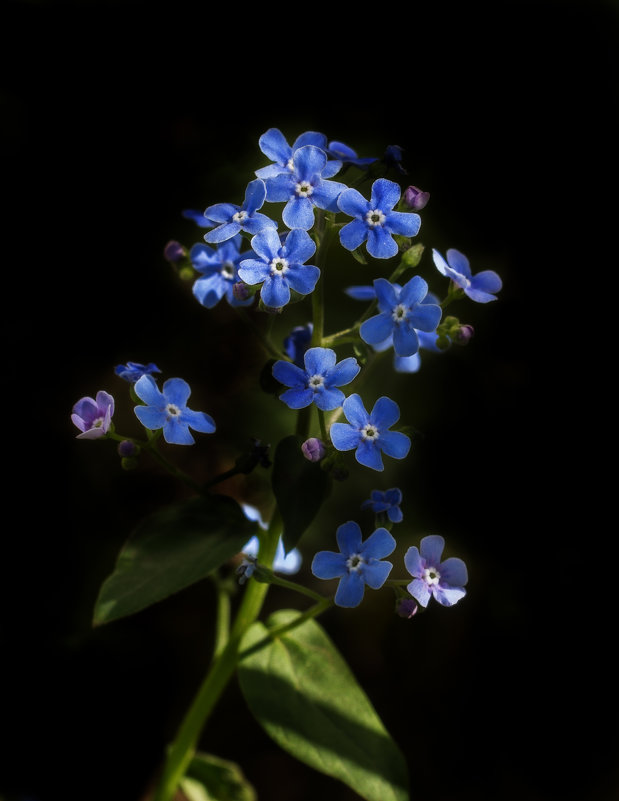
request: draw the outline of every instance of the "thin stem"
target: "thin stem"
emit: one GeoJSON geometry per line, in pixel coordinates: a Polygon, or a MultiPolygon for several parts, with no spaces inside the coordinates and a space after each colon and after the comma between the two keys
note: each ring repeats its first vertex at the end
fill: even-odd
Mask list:
{"type": "Polygon", "coordinates": [[[323,217],[321,219],[324,226],[315,258],[315,264],[320,270],[320,276],[315,289],[312,295],[312,305],[313,327],[311,346],[316,347],[322,345],[324,333],[324,270],[327,254],[337,229],[333,223],[329,218],[323,217]]]}
{"type": "Polygon", "coordinates": [[[278,350],[272,343],[269,338],[259,326],[255,322],[247,312],[245,308],[236,306],[238,307],[234,307],[239,316],[255,335],[269,355],[279,360],[285,360],[290,361],[289,357],[278,350]]]}
{"type": "Polygon", "coordinates": [[[313,601],[321,602],[325,600],[325,597],[302,585],[283,578],[263,568],[258,563],[254,576],[254,580],[263,583],[273,584],[299,593],[311,598],[313,601]]]}
{"type": "Polygon", "coordinates": [[[320,428],[322,440],[325,444],[329,441],[324,411],[320,409],[317,409],[320,428]]]}

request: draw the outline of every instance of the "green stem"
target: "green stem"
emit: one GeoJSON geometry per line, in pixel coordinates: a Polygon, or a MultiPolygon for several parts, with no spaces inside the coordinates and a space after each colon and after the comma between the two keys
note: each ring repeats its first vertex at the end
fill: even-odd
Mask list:
{"type": "Polygon", "coordinates": [[[230,593],[228,588],[219,583],[217,585],[217,601],[215,627],[215,640],[213,658],[214,662],[220,656],[229,641],[231,612],[230,593]]]}
{"type": "Polygon", "coordinates": [[[283,578],[264,568],[258,563],[255,571],[253,575],[253,579],[261,583],[273,584],[297,592],[306,596],[319,603],[325,600],[325,597],[302,585],[283,578]]]}
{"type": "Polygon", "coordinates": [[[324,411],[320,409],[317,409],[320,428],[322,440],[325,445],[329,442],[328,434],[325,417],[324,411]]]}

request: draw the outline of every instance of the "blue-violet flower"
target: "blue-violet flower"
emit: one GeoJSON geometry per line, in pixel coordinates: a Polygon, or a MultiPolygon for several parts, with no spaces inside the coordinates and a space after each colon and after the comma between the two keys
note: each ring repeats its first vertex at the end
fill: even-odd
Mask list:
{"type": "Polygon", "coordinates": [[[282,360],[275,362],[272,368],[272,374],[281,383],[290,388],[278,397],[292,409],[300,409],[315,403],[318,408],[324,411],[333,410],[342,405],[346,395],[337,387],[350,383],[360,371],[360,366],[354,357],[348,357],[336,364],[336,354],[334,350],[320,347],[314,347],[307,350],[304,355],[304,369],[290,362],[282,360]]]}
{"type": "Polygon", "coordinates": [[[95,399],[88,397],[83,397],[74,404],[71,416],[71,420],[81,433],[77,435],[77,439],[97,439],[109,431],[114,410],[114,398],[105,391],[98,391],[95,399]]]}
{"type": "Polygon", "coordinates": [[[266,190],[264,182],[257,177],[247,185],[244,202],[241,206],[230,203],[219,203],[206,208],[204,215],[215,222],[216,227],[206,233],[203,239],[208,243],[219,243],[227,240],[243,231],[252,235],[256,234],[266,228],[277,228],[276,222],[258,211],[263,205],[266,198],[266,190]]]}
{"type": "Polygon", "coordinates": [[[456,249],[447,249],[447,260],[435,249],[433,249],[433,260],[440,273],[450,278],[471,300],[481,303],[486,303],[497,299],[494,293],[500,291],[502,287],[502,280],[496,272],[491,270],[482,271],[473,276],[471,270],[468,258],[456,249]]]}
{"type": "Polygon", "coordinates": [[[381,561],[393,552],[396,546],[396,541],[386,528],[377,528],[363,543],[361,529],[355,521],[348,521],[337,528],[336,537],[340,552],[320,551],[315,555],[311,567],[312,573],[318,578],[326,580],[340,578],[334,600],[336,605],[349,608],[358,606],[363,598],[366,584],[373,589],[378,589],[383,586],[393,566],[390,562],[381,561]]]}
{"type": "Polygon", "coordinates": [[[204,212],[193,209],[187,209],[182,211],[182,216],[195,222],[200,228],[212,228],[216,223],[212,220],[206,217],[204,212]]]}
{"type": "Polygon", "coordinates": [[[392,488],[385,491],[375,490],[371,491],[370,498],[363,502],[361,508],[363,509],[370,508],[376,515],[385,514],[392,523],[401,522],[403,518],[403,514],[400,508],[402,500],[402,491],[398,488],[392,488]]]}
{"type": "Polygon", "coordinates": [[[138,363],[129,361],[126,365],[117,365],[114,370],[115,374],[130,383],[134,383],[144,375],[150,375],[154,373],[159,373],[162,371],[153,363],[149,363],[145,365],[138,363]]]}
{"type": "Polygon", "coordinates": [[[356,449],[355,458],[361,464],[378,471],[384,470],[381,451],[397,460],[407,457],[411,444],[410,438],[402,432],[388,430],[400,418],[400,411],[396,402],[385,396],[378,398],[371,413],[367,412],[359,395],[352,394],[341,404],[344,414],[349,423],[332,423],[330,430],[330,436],[335,449],[342,451],[356,449]]]}
{"type": "Polygon", "coordinates": [[[193,266],[202,276],[196,279],[192,288],[193,294],[200,303],[207,308],[212,308],[225,296],[228,303],[232,306],[249,306],[253,301],[253,295],[246,295],[244,299],[235,292],[235,287],[239,282],[237,271],[238,265],[242,260],[254,255],[251,251],[240,252],[242,239],[240,234],[222,243],[215,249],[203,244],[195,244],[190,251],[190,259],[193,266]]]}
{"type": "Polygon", "coordinates": [[[375,258],[391,258],[398,253],[398,245],[393,234],[412,237],[418,233],[421,223],[421,217],[413,212],[398,212],[392,210],[400,200],[401,190],[399,184],[384,178],[378,178],[372,185],[370,201],[366,200],[355,188],[347,188],[340,195],[337,202],[340,210],[355,219],[340,228],[340,243],[350,251],[356,250],[365,240],[368,253],[375,258]]]}
{"type": "Polygon", "coordinates": [[[338,141],[331,141],[328,146],[327,150],[327,154],[340,161],[344,166],[348,165],[352,165],[360,168],[364,168],[377,161],[377,157],[368,157],[362,158],[358,157],[355,151],[347,145],[338,141]]]}
{"type": "Polygon", "coordinates": [[[257,257],[242,260],[239,265],[238,276],[249,285],[262,284],[259,295],[265,306],[272,308],[281,308],[289,302],[291,295],[291,289],[302,295],[307,295],[313,291],[320,275],[319,267],[304,264],[315,253],[316,244],[305,230],[294,229],[289,232],[283,245],[276,230],[268,228],[255,235],[251,241],[252,249],[257,257]]]}
{"type": "Polygon", "coordinates": [[[408,591],[418,602],[421,606],[426,607],[432,595],[442,606],[452,606],[466,594],[464,587],[468,580],[467,567],[461,558],[451,557],[443,561],[441,559],[445,543],[444,538],[439,535],[430,535],[421,539],[420,550],[414,546],[408,549],[404,558],[406,569],[414,578],[407,586],[408,591]]]}
{"type": "MultiPolygon", "coordinates": [[[[307,131],[296,138],[291,147],[282,133],[278,128],[270,128],[259,138],[259,146],[262,152],[271,159],[273,163],[255,171],[256,176],[263,179],[293,171],[293,157],[295,152],[302,147],[309,145],[315,146],[330,155],[327,145],[327,138],[324,134],[312,131],[307,131]]],[[[322,178],[329,178],[336,174],[343,166],[337,155],[334,160],[328,161],[323,170],[322,178]]]]}
{"type": "Polygon", "coordinates": [[[134,412],[145,428],[153,430],[162,428],[165,441],[169,443],[187,445],[194,444],[195,441],[188,428],[204,433],[214,433],[216,426],[211,416],[203,412],[193,411],[186,406],[191,392],[189,385],[182,378],[169,378],[160,391],[154,379],[148,375],[143,375],[134,386],[136,394],[147,405],[139,405],[134,408],[134,412]]]}
{"type": "Polygon", "coordinates": [[[300,367],[304,367],[304,354],[310,345],[313,332],[313,323],[310,322],[302,326],[295,326],[283,341],[284,352],[292,361],[292,362],[300,367]]]}

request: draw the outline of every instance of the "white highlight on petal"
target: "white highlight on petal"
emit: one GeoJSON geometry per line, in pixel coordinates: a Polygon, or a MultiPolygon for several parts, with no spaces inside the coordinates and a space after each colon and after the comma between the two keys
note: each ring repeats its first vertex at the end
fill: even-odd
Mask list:
{"type": "Polygon", "coordinates": [[[271,274],[277,276],[277,275],[282,276],[289,270],[289,263],[285,258],[277,257],[270,262],[271,274]]]}
{"type": "Polygon", "coordinates": [[[366,220],[367,224],[371,227],[375,227],[381,225],[385,222],[386,217],[384,213],[378,209],[373,210],[369,210],[366,214],[366,220]]]}
{"type": "Polygon", "coordinates": [[[228,261],[223,264],[221,270],[221,274],[223,278],[229,279],[233,279],[235,275],[235,268],[233,263],[228,261]]]}

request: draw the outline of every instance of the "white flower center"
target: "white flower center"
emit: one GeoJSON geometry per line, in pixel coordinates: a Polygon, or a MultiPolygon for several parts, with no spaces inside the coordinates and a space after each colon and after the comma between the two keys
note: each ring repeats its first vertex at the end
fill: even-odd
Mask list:
{"type": "Polygon", "coordinates": [[[362,567],[365,562],[364,558],[359,554],[351,554],[346,561],[346,566],[349,571],[358,571],[362,567]]]}
{"type": "Polygon", "coordinates": [[[296,194],[300,197],[309,197],[313,192],[313,186],[307,181],[301,181],[295,184],[295,190],[296,194]]]}
{"type": "Polygon", "coordinates": [[[370,227],[375,227],[383,224],[386,218],[384,213],[377,209],[373,210],[369,210],[366,214],[366,221],[370,227]]]}
{"type": "Polygon", "coordinates": [[[432,567],[424,568],[424,578],[427,584],[434,585],[438,584],[440,577],[440,573],[436,568],[432,567]]]}
{"type": "Polygon", "coordinates": [[[244,210],[240,210],[233,215],[232,218],[233,221],[239,223],[243,223],[249,216],[249,214],[244,210]]]}
{"type": "Polygon", "coordinates": [[[270,266],[272,275],[276,275],[283,276],[289,269],[289,263],[285,258],[277,257],[271,261],[270,266]]]}
{"type": "Polygon", "coordinates": [[[361,430],[361,435],[364,440],[377,440],[379,435],[378,429],[374,426],[370,424],[366,424],[361,430]]]}
{"type": "Polygon", "coordinates": [[[169,417],[174,417],[180,415],[181,411],[175,404],[168,403],[165,410],[169,417]]]}
{"type": "Polygon", "coordinates": [[[229,279],[233,279],[235,275],[234,263],[230,262],[225,262],[222,266],[221,270],[221,274],[224,278],[229,279]]]}
{"type": "Polygon", "coordinates": [[[324,385],[325,379],[323,375],[319,374],[314,374],[316,375],[311,376],[309,380],[309,387],[315,391],[324,385]]]}
{"type": "Polygon", "coordinates": [[[103,427],[104,423],[104,417],[99,417],[93,421],[91,428],[99,428],[103,427]]]}
{"type": "Polygon", "coordinates": [[[409,308],[404,304],[399,304],[392,310],[392,317],[395,322],[399,323],[405,320],[408,314],[409,308]]]}

